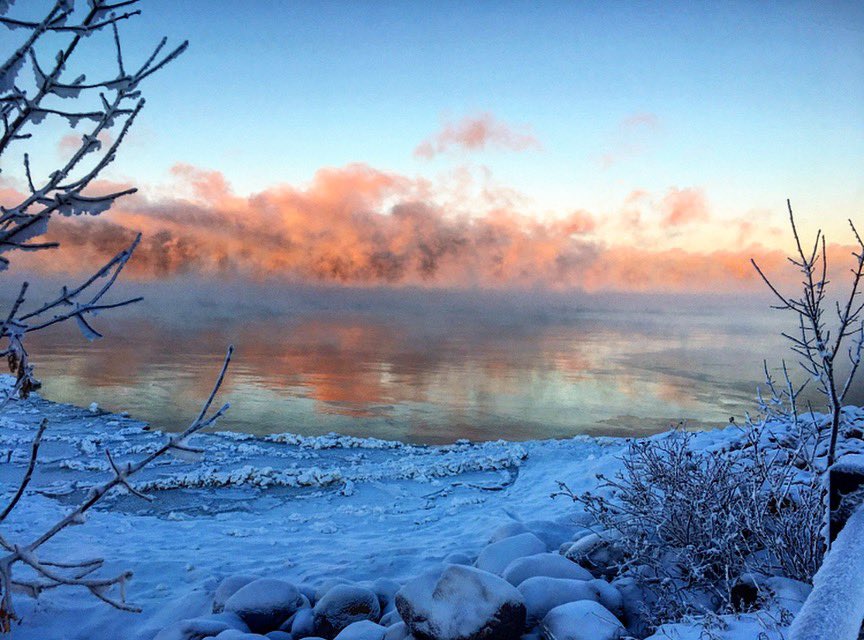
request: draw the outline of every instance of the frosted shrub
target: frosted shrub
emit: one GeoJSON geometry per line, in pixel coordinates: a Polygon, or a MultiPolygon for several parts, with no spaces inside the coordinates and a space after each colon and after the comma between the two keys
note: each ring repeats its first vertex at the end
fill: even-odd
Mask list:
{"type": "Polygon", "coordinates": [[[677,430],[656,438],[631,441],[622,459],[623,467],[613,478],[601,477],[598,492],[575,495],[562,484],[562,492],[581,504],[605,530],[611,532],[625,554],[617,569],[620,575],[630,576],[657,598],[647,613],[654,625],[690,615],[733,610],[737,607],[732,591],[745,574],[779,575],[807,582],[819,567],[824,548],[819,532],[824,522],[823,493],[818,474],[811,473],[802,448],[779,447],[768,422],[750,425],[736,444],[723,450],[701,450],[694,446],[695,434],[677,430]]]}

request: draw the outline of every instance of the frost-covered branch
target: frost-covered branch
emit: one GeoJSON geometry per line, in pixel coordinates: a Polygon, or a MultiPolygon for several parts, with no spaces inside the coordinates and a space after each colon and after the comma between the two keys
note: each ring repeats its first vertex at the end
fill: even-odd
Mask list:
{"type": "MultiPolygon", "coordinates": [[[[102,567],[104,560],[100,558],[70,563],[49,561],[39,557],[39,549],[67,527],[84,523],[87,512],[114,489],[121,488],[144,499],[152,499],[130,485],[129,479],[157,459],[174,450],[183,451],[195,450],[188,445],[188,440],[198,432],[214,424],[229,408],[227,402],[214,412],[209,411],[222,384],[233,353],[233,347],[229,347],[219,374],[196,419],[181,433],[169,436],[163,444],[136,462],[116,463],[109,450],[105,451],[113,476],[101,484],[91,487],[83,501],[75,508],[27,544],[20,545],[12,543],[0,533],[0,545],[7,553],[0,558],[0,582],[3,586],[0,604],[0,629],[8,630],[10,621],[16,619],[11,593],[23,591],[34,597],[44,590],[61,586],[82,587],[101,600],[119,609],[136,612],[141,610],[125,601],[125,586],[133,573],[125,571],[116,576],[106,578],[90,577],[92,573],[102,567]],[[13,569],[19,563],[30,568],[40,578],[35,581],[22,581],[13,579],[13,569]]],[[[27,471],[10,503],[0,516],[0,523],[14,507],[26,488],[35,466],[39,442],[47,424],[44,420],[37,434],[27,471]]]]}
{"type": "Polygon", "coordinates": [[[755,261],[751,262],[762,279],[780,303],[775,308],[791,311],[798,316],[798,334],[781,334],[791,342],[791,350],[799,356],[801,367],[819,384],[819,389],[826,398],[832,421],[826,466],[831,467],[835,459],[837,442],[840,427],[842,405],[860,365],[864,343],[864,303],[860,302],[862,279],[864,275],[864,243],[853,222],[848,220],[858,249],[853,251],[854,265],[851,270],[852,278],[844,304],[836,303],[836,322],[831,329],[826,319],[826,298],[828,286],[826,239],[821,230],[817,231],[812,249],[805,250],[794,219],[791,203],[787,200],[790,223],[796,246],[797,255],[788,259],[803,275],[802,287],[799,298],[784,294],[775,286],[755,261]],[[844,380],[840,380],[835,364],[844,351],[844,347],[852,368],[844,380]],[[846,338],[852,338],[852,345],[846,348],[846,338]]]}

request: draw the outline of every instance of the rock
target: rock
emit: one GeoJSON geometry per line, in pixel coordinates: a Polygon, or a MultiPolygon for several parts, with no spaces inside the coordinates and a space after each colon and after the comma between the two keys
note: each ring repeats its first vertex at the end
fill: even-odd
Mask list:
{"type": "Polygon", "coordinates": [[[619,565],[624,557],[623,550],[616,544],[613,533],[591,533],[575,542],[567,551],[566,557],[586,568],[596,576],[605,576],[611,579],[617,575],[619,565]]]}
{"type": "Polygon", "coordinates": [[[393,580],[385,578],[379,578],[373,582],[369,587],[378,597],[380,607],[382,612],[390,608],[396,593],[401,588],[401,584],[393,580]]]}
{"type": "Polygon", "coordinates": [[[396,607],[412,636],[420,640],[517,640],[522,632],[525,620],[525,609],[520,592],[505,580],[488,572],[475,568],[449,564],[438,577],[433,573],[423,575],[407,583],[396,595],[396,607]]]}
{"type": "Polygon", "coordinates": [[[530,530],[522,522],[516,521],[511,521],[495,529],[489,538],[488,543],[494,543],[504,539],[525,533],[530,533],[530,530]]]}
{"type": "Polygon", "coordinates": [[[630,635],[643,638],[649,635],[653,628],[647,613],[648,609],[656,603],[656,595],[641,587],[634,578],[629,576],[615,580],[611,585],[620,593],[622,604],[622,615],[619,619],[624,623],[630,635]]]}
{"type": "Polygon", "coordinates": [[[502,577],[515,586],[529,578],[539,576],[577,580],[589,580],[593,578],[592,574],[586,569],[560,555],[551,553],[543,553],[514,559],[503,572],[502,577]]]}
{"type": "Polygon", "coordinates": [[[475,560],[468,555],[460,552],[455,552],[450,554],[443,559],[443,563],[448,564],[468,565],[472,565],[475,560]]]}
{"type": "Polygon", "coordinates": [[[280,628],[280,630],[289,631],[294,638],[303,638],[311,636],[315,633],[315,617],[313,609],[309,608],[300,608],[291,619],[287,620],[280,628]]]}
{"type": "Polygon", "coordinates": [[[247,633],[232,629],[223,632],[216,636],[215,635],[215,640],[264,640],[266,636],[254,633],[247,633]]]}
{"type": "Polygon", "coordinates": [[[214,613],[219,613],[224,610],[224,605],[228,598],[241,588],[246,585],[258,579],[256,576],[240,574],[234,574],[223,579],[219,584],[215,591],[212,609],[214,613]]]}
{"type": "Polygon", "coordinates": [[[526,580],[519,585],[518,589],[522,595],[526,606],[526,623],[529,628],[539,623],[553,609],[564,604],[581,600],[592,600],[615,612],[621,612],[621,596],[615,588],[601,580],[586,581],[538,576],[526,580]]]}
{"type": "Polygon", "coordinates": [[[531,533],[525,533],[506,538],[486,546],[480,553],[475,563],[476,568],[500,575],[513,560],[522,557],[542,553],[547,551],[546,545],[535,535],[531,533]]]}
{"type": "Polygon", "coordinates": [[[549,520],[533,520],[524,523],[529,532],[533,533],[545,543],[548,549],[556,549],[563,543],[571,540],[577,527],[573,525],[564,524],[549,520]]]}
{"type": "Polygon", "coordinates": [[[220,612],[222,613],[213,614],[204,617],[207,619],[220,621],[226,623],[230,627],[246,633],[251,632],[248,626],[236,613],[230,612],[220,612]]]}
{"type": "Polygon", "coordinates": [[[180,620],[164,628],[155,636],[154,640],[199,640],[214,636],[226,630],[236,630],[223,621],[203,617],[194,619],[180,620]]]}
{"type": "Polygon", "coordinates": [[[336,637],[336,640],[383,640],[387,629],[384,627],[369,620],[363,620],[353,623],[344,628],[336,637]]]}
{"type": "Polygon", "coordinates": [[[387,627],[384,637],[384,640],[404,640],[410,635],[406,624],[400,620],[400,621],[387,627]]]}
{"type": "Polygon", "coordinates": [[[301,594],[305,596],[313,606],[316,601],[316,589],[312,586],[306,583],[302,583],[297,585],[297,587],[301,594]]]}
{"type": "Polygon", "coordinates": [[[237,614],[249,627],[254,632],[264,632],[278,629],[281,624],[302,606],[304,599],[294,585],[285,581],[267,578],[263,578],[254,581],[238,589],[225,603],[225,610],[237,614]]]}
{"type": "Polygon", "coordinates": [[[315,589],[314,598],[310,599],[311,602],[316,603],[332,588],[337,585],[355,584],[343,578],[332,578],[323,582],[315,589]]]}
{"type": "Polygon", "coordinates": [[[271,640],[293,640],[293,636],[289,633],[281,630],[277,630],[275,631],[271,631],[265,634],[265,637],[271,640]]]}
{"type": "Polygon", "coordinates": [[[360,620],[366,620],[377,621],[380,616],[380,606],[377,595],[369,589],[357,585],[339,584],[330,589],[316,604],[314,608],[315,626],[316,633],[325,638],[332,638],[349,625],[360,620]]]}
{"type": "Polygon", "coordinates": [[[597,602],[590,600],[580,600],[555,607],[545,616],[541,624],[541,632],[545,640],[619,640],[625,635],[625,629],[613,614],[597,602]]]}
{"type": "Polygon", "coordinates": [[[398,611],[394,608],[383,615],[379,622],[383,626],[388,627],[403,621],[399,615],[398,611]]]}

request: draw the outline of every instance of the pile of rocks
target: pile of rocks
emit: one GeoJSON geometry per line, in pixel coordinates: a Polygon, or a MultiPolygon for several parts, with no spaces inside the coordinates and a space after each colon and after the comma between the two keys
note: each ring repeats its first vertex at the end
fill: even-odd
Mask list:
{"type": "Polygon", "coordinates": [[[554,522],[509,523],[497,531],[475,559],[463,553],[449,555],[439,568],[401,584],[383,578],[373,582],[351,583],[337,578],[315,588],[282,580],[239,575],[224,579],[213,594],[213,614],[177,622],[159,632],[154,640],[262,640],[520,640],[616,640],[639,630],[638,602],[627,602],[638,595],[625,583],[617,584],[608,571],[609,556],[615,553],[613,542],[576,525],[564,525],[554,522]]]}

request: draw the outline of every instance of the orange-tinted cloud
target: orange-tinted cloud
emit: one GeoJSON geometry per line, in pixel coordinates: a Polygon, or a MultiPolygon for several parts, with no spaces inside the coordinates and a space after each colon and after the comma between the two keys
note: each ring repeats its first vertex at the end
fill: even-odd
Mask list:
{"type": "Polygon", "coordinates": [[[458,149],[464,151],[481,151],[489,148],[513,151],[522,151],[540,148],[540,143],[525,127],[517,128],[498,120],[490,113],[483,113],[476,116],[467,116],[457,122],[446,122],[441,131],[420,143],[414,150],[415,157],[430,159],[439,154],[458,149]]]}
{"type": "Polygon", "coordinates": [[[704,192],[700,189],[689,188],[679,189],[673,187],[667,193],[663,199],[660,206],[662,213],[660,224],[665,227],[677,227],[707,220],[709,216],[707,204],[704,192]]]}
{"type": "MultiPolygon", "coordinates": [[[[58,153],[64,157],[76,152],[82,145],[82,135],[78,134],[68,134],[59,139],[57,149],[58,153]]],[[[107,148],[114,142],[110,132],[106,130],[102,130],[97,137],[101,144],[103,149],[107,148]]]]}
{"type": "MultiPolygon", "coordinates": [[[[488,209],[469,216],[438,203],[429,183],[358,164],[320,170],[306,187],[280,185],[250,196],[238,196],[221,173],[178,164],[172,171],[178,182],[170,197],[147,197],[145,190],[118,202],[110,212],[99,217],[57,218],[51,222],[47,239],[60,241],[61,249],[50,253],[17,253],[12,261],[44,272],[81,273],[104,261],[142,232],[145,236],[128,269],[133,278],[159,278],[187,274],[224,278],[270,278],[290,282],[326,282],[359,285],[404,284],[443,287],[541,287],[566,289],[640,291],[736,291],[762,288],[748,259],[753,256],[781,280],[796,275],[788,270],[782,253],[755,245],[751,239],[746,248],[702,252],[633,242],[631,247],[607,234],[608,242],[600,241],[601,219],[582,209],[553,219],[534,217],[509,204],[509,198],[491,200],[488,209]]],[[[650,195],[639,192],[621,204],[624,212],[646,203],[665,217],[655,223],[660,229],[702,221],[708,216],[703,193],[694,189],[671,189],[656,205],[650,195]]],[[[828,254],[833,263],[845,265],[849,254],[832,245],[828,254]]],[[[8,189],[0,191],[0,204],[9,204],[16,194],[8,189]]],[[[123,185],[95,184],[96,191],[111,192],[123,185]]]]}

